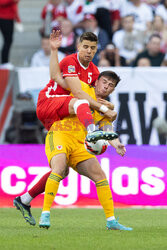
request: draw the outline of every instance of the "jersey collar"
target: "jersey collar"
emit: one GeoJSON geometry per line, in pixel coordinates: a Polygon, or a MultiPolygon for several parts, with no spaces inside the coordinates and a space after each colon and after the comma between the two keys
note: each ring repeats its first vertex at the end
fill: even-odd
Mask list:
{"type": "Polygon", "coordinates": [[[88,64],[88,67],[84,67],[86,66],[82,65],[79,59],[79,53],[77,53],[77,58],[79,63],[82,68],[86,70],[89,66],[88,64]]]}

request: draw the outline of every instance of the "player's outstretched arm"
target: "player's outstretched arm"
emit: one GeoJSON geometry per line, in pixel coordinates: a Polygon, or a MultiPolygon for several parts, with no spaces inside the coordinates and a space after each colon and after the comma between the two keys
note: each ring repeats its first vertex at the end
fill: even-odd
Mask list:
{"type": "Polygon", "coordinates": [[[67,88],[67,85],[61,75],[58,59],[58,48],[60,47],[62,38],[61,34],[59,30],[57,31],[53,30],[50,36],[50,45],[51,49],[50,64],[50,78],[58,83],[61,87],[66,88],[67,88]]]}
{"type": "MultiPolygon", "coordinates": [[[[124,156],[126,152],[126,149],[124,145],[120,142],[119,138],[115,139],[110,141],[108,141],[111,146],[115,148],[117,153],[121,156],[124,156]]],[[[101,122],[100,123],[100,128],[104,130],[105,131],[109,131],[114,132],[112,124],[109,124],[109,120],[108,123],[106,120],[106,124],[105,126],[104,121],[103,121],[101,122]]]]}

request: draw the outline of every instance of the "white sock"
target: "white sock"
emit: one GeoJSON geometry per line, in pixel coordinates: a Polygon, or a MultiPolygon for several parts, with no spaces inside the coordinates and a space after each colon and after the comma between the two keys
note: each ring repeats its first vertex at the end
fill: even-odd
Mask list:
{"type": "Polygon", "coordinates": [[[50,211],[42,211],[42,215],[43,214],[49,213],[50,215],[50,211]]]}
{"type": "Polygon", "coordinates": [[[96,128],[95,124],[91,124],[87,126],[87,132],[90,133],[96,130],[96,128]]]}
{"type": "Polygon", "coordinates": [[[107,221],[109,221],[115,220],[115,217],[113,216],[109,217],[108,216],[107,221]]]}
{"type": "Polygon", "coordinates": [[[33,199],[27,191],[25,194],[24,194],[20,197],[23,204],[28,205],[30,205],[30,203],[33,199]]]}

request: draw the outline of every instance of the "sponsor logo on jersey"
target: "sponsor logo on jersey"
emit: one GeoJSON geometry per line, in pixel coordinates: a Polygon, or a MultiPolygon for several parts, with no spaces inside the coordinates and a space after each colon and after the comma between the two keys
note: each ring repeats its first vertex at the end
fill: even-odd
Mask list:
{"type": "Polygon", "coordinates": [[[56,146],[57,149],[60,150],[63,148],[62,145],[60,145],[56,146]]]}
{"type": "Polygon", "coordinates": [[[75,66],[71,65],[69,65],[68,68],[68,73],[72,73],[75,72],[75,66]]]}

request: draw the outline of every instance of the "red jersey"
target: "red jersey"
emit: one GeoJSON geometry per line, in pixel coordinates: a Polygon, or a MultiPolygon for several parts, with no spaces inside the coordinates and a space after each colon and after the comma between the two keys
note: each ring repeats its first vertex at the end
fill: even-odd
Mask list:
{"type": "MultiPolygon", "coordinates": [[[[50,81],[44,89],[40,91],[37,104],[37,115],[38,117],[42,122],[47,129],[49,129],[51,125],[52,125],[54,121],[61,119],[66,116],[69,115],[68,106],[71,96],[69,96],[70,92],[64,89],[59,85],[52,80],[50,80],[50,81]]],[[[90,85],[94,85],[94,84],[97,79],[99,75],[99,71],[97,67],[91,62],[90,62],[88,67],[87,68],[85,67],[79,62],[77,54],[71,54],[63,59],[60,63],[60,67],[62,74],[63,77],[76,77],[78,76],[80,80],[90,85]]]]}
{"type": "Polygon", "coordinates": [[[90,85],[94,85],[94,84],[97,79],[99,75],[99,71],[96,65],[95,66],[93,62],[90,62],[88,67],[87,68],[82,65],[79,60],[78,55],[77,53],[73,54],[72,54],[64,58],[60,63],[60,69],[64,78],[67,77],[76,77],[78,76],[80,80],[90,85]]]}
{"type": "Polygon", "coordinates": [[[17,13],[17,2],[15,2],[12,0],[0,0],[0,18],[3,19],[15,20],[17,13]]]}
{"type": "Polygon", "coordinates": [[[49,3],[47,3],[43,8],[41,15],[42,19],[45,19],[46,17],[47,12],[50,11],[52,15],[52,21],[61,16],[65,18],[67,17],[66,10],[65,12],[65,7],[61,4],[57,5],[59,6],[54,6],[53,4],[49,3]]]}
{"type": "MultiPolygon", "coordinates": [[[[66,90],[61,87],[56,83],[52,80],[50,80],[50,81],[46,86],[45,88],[41,90],[38,97],[37,108],[37,115],[38,119],[42,122],[45,127],[45,128],[49,130],[50,126],[52,125],[54,121],[59,120],[60,120],[61,117],[63,117],[59,112],[62,107],[67,99],[67,97],[70,102],[71,95],[70,97],[69,94],[70,92],[66,90]]],[[[68,111],[68,107],[64,107],[66,108],[65,114],[67,115],[65,116],[69,115],[68,111]]]]}
{"type": "MultiPolygon", "coordinates": [[[[79,62],[77,53],[73,54],[72,54],[64,58],[60,63],[60,69],[64,78],[67,77],[76,77],[78,76],[80,80],[90,85],[94,85],[94,84],[97,79],[99,75],[99,71],[97,67],[91,62],[90,62],[88,67],[86,68],[79,62]]],[[[70,92],[64,89],[59,85],[53,81],[50,81],[47,85],[40,93],[42,92],[45,96],[45,98],[53,97],[55,95],[68,95],[70,92]]]]}

